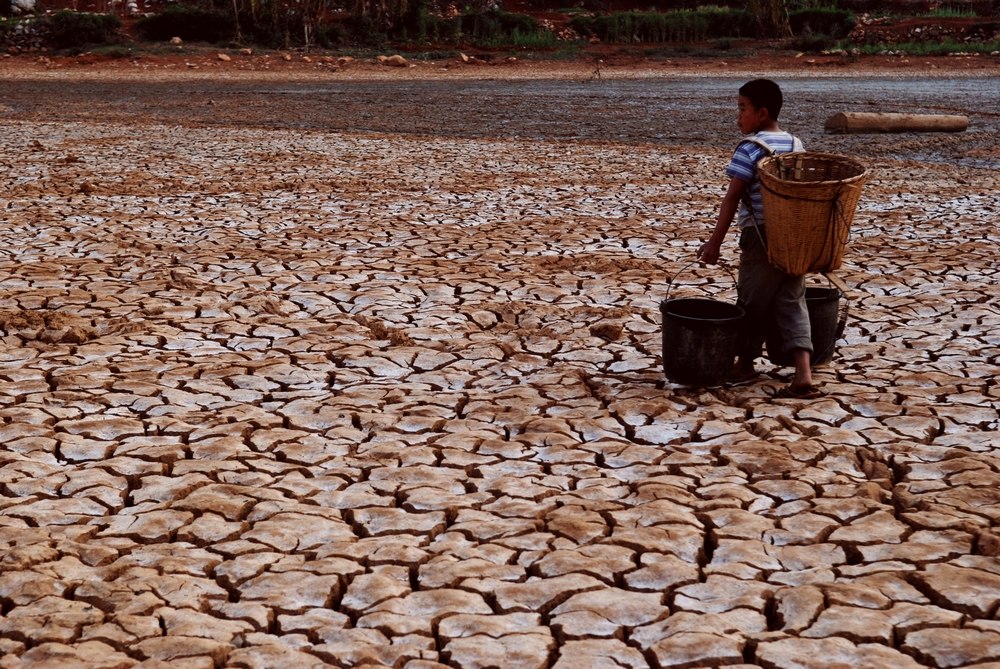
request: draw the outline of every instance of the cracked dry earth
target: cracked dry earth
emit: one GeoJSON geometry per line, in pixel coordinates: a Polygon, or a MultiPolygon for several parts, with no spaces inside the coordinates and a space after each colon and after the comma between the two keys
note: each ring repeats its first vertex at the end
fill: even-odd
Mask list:
{"type": "MultiPolygon", "coordinates": [[[[842,275],[850,286],[850,318],[836,360],[815,372],[826,394],[812,401],[771,398],[790,372],[768,366],[755,384],[699,390],[672,385],[662,377],[659,300],[706,233],[724,186],[720,172],[732,144],[734,79],[689,83],[691,101],[709,84],[718,86],[706,113],[695,105],[632,133],[629,121],[683,94],[652,95],[669,84],[606,82],[531,98],[516,84],[479,84],[520,104],[523,139],[466,127],[460,84],[433,86],[426,103],[441,127],[418,135],[352,128],[298,130],[271,121],[312,96],[269,96],[242,81],[246,115],[236,94],[218,104],[218,123],[126,119],[131,103],[156,115],[139,82],[102,92],[92,103],[124,104],[121,118],[84,114],[60,99],[87,92],[61,80],[41,106],[25,82],[8,82],[0,227],[0,667],[305,668],[318,667],[632,669],[683,667],[1000,668],[1000,520],[998,191],[996,119],[979,113],[996,80],[961,95],[975,124],[964,136],[823,138],[817,104],[836,104],[851,82],[804,80],[788,84],[813,96],[789,110],[812,146],[859,154],[872,168],[842,275]],[[544,136],[544,118],[571,119],[581,105],[580,127],[624,126],[623,137],[572,141],[544,136]],[[637,108],[602,120],[587,115],[584,97],[607,95],[607,104],[637,108]]],[[[733,297],[733,284],[718,268],[695,268],[676,278],[675,294],[733,297]]],[[[393,97],[392,86],[358,81],[357,95],[393,97]]]]}

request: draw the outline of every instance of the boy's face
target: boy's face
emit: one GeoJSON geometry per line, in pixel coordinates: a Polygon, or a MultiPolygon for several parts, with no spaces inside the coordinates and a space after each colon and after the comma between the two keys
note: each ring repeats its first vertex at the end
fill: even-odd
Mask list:
{"type": "Polygon", "coordinates": [[[744,134],[748,134],[756,132],[766,125],[769,118],[769,114],[766,108],[756,108],[753,104],[747,97],[740,95],[738,98],[738,116],[737,121],[740,131],[744,134]]]}

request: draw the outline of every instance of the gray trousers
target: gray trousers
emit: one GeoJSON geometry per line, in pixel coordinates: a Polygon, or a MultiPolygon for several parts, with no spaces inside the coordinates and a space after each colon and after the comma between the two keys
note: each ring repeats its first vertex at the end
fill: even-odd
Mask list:
{"type": "Polygon", "coordinates": [[[805,278],[791,276],[776,268],[768,261],[763,227],[759,229],[747,228],[742,231],[739,243],[741,250],[738,278],[738,302],[746,313],[738,354],[744,361],[751,361],[760,356],[769,324],[776,322],[784,344],[784,353],[797,349],[813,350],[809,317],[805,299],[805,278]]]}

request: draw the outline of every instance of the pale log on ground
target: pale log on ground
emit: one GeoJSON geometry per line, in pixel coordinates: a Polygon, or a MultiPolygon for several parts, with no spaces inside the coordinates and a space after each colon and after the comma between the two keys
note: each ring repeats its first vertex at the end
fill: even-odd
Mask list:
{"type": "Polygon", "coordinates": [[[913,132],[964,132],[968,127],[969,121],[967,116],[959,115],[895,113],[838,112],[828,118],[825,125],[825,131],[836,133],[890,133],[913,132]]]}

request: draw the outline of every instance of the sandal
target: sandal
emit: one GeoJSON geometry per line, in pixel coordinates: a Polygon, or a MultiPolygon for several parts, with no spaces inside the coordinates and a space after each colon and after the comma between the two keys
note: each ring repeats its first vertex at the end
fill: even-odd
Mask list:
{"type": "Polygon", "coordinates": [[[824,394],[819,387],[809,384],[802,386],[794,386],[790,384],[777,390],[774,395],[775,398],[800,399],[814,399],[822,396],[824,394]]]}

